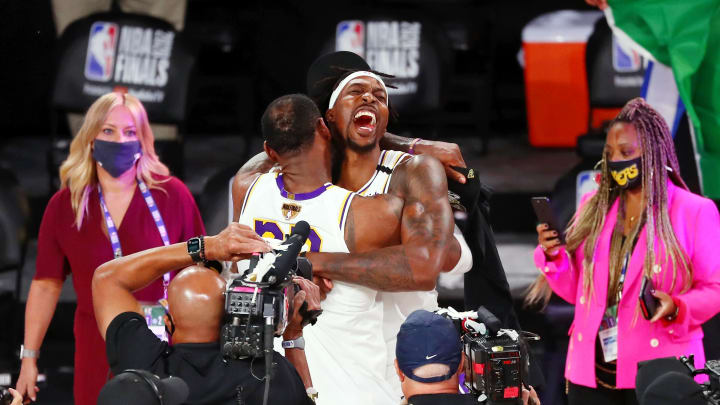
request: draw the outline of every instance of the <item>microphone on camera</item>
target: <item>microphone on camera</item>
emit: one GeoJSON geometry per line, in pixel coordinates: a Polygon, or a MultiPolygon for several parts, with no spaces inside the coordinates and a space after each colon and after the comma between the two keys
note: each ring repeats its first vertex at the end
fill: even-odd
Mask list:
{"type": "Polygon", "coordinates": [[[279,250],[273,265],[273,268],[266,273],[261,281],[266,282],[278,282],[285,279],[296,263],[299,254],[308,237],[310,230],[309,224],[305,221],[299,221],[294,227],[291,234],[280,246],[288,246],[283,250],[279,250]]]}
{"type": "Polygon", "coordinates": [[[477,320],[485,325],[490,334],[494,336],[502,327],[502,323],[493,313],[483,306],[480,306],[477,311],[477,320]]]}

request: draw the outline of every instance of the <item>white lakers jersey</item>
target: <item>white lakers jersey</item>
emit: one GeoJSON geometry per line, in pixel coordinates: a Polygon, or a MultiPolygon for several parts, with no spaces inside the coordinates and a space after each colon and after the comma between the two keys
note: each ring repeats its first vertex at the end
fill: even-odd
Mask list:
{"type": "Polygon", "coordinates": [[[383,194],[387,193],[393,171],[398,164],[412,157],[412,155],[403,152],[388,150],[383,150],[378,161],[378,165],[373,175],[364,186],[357,191],[358,194],[364,196],[372,196],[378,194],[383,194]]]}
{"type": "MultiPolygon", "coordinates": [[[[323,312],[315,325],[304,328],[303,333],[306,342],[305,351],[314,386],[320,393],[318,404],[395,404],[400,400],[392,386],[385,380],[386,354],[385,343],[382,334],[382,307],[376,300],[377,291],[363,286],[337,281],[333,281],[333,288],[322,303],[323,312]]],[[[244,199],[239,222],[251,227],[261,236],[283,240],[285,235],[291,233],[293,225],[302,220],[310,224],[310,234],[306,243],[310,251],[347,253],[348,249],[344,239],[345,220],[355,193],[327,183],[311,193],[293,194],[284,189],[282,174],[268,173],[258,177],[249,188],[244,199]]]]}
{"type": "MultiPolygon", "coordinates": [[[[393,383],[395,391],[400,392],[400,385],[394,367],[396,336],[402,323],[412,311],[419,309],[424,309],[430,311],[438,310],[437,295],[437,290],[430,291],[390,292],[378,292],[377,301],[383,305],[383,333],[387,351],[386,378],[393,383]]],[[[397,151],[386,150],[381,153],[376,171],[368,182],[357,193],[361,195],[368,196],[387,193],[393,173],[398,165],[413,156],[406,153],[397,151]]]]}
{"type": "Polygon", "coordinates": [[[344,237],[344,222],[354,193],[327,183],[310,193],[294,194],[285,192],[281,173],[268,173],[260,176],[251,184],[244,199],[239,222],[251,227],[261,236],[284,240],[286,235],[290,234],[294,224],[302,220],[310,224],[311,230],[306,243],[311,251],[340,252],[348,252],[344,237]]]}

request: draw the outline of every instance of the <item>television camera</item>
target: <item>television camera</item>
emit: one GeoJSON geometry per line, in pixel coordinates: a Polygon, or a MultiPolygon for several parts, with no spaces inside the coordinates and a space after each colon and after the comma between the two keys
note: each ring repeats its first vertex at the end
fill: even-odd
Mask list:
{"type": "Polygon", "coordinates": [[[459,312],[450,307],[435,312],[453,321],[461,335],[465,360],[464,375],[464,386],[470,394],[477,396],[479,402],[490,404],[521,404],[523,386],[527,378],[529,370],[528,341],[539,340],[539,336],[531,333],[502,328],[501,322],[488,310],[482,306],[476,311],[459,312]]]}

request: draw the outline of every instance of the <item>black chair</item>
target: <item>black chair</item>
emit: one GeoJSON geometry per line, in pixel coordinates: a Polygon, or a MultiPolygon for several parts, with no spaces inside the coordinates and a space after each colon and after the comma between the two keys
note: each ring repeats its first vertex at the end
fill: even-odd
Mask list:
{"type": "Polygon", "coordinates": [[[391,106],[398,114],[398,121],[391,120],[389,131],[415,137],[437,138],[441,112],[444,104],[444,96],[448,82],[448,75],[451,69],[452,57],[442,30],[424,15],[413,10],[402,10],[386,7],[376,7],[371,10],[348,8],[329,16],[325,15],[317,22],[322,33],[321,46],[313,51],[316,56],[339,50],[348,50],[361,54],[373,69],[389,74],[396,75],[396,79],[387,79],[385,83],[397,86],[398,90],[389,89],[391,106]],[[406,41],[406,47],[396,46],[389,38],[414,38],[406,41]],[[351,43],[359,45],[352,49],[346,46],[351,43]]]}
{"type": "MultiPolygon", "coordinates": [[[[7,330],[12,332],[0,335],[0,340],[8,343],[0,346],[9,350],[14,349],[19,340],[22,329],[22,313],[21,307],[22,273],[25,262],[28,242],[28,227],[30,220],[30,210],[27,196],[12,172],[4,168],[0,168],[0,272],[15,272],[15,282],[13,290],[13,298],[9,305],[2,305],[3,310],[9,310],[8,317],[4,317],[6,325],[11,325],[7,330]]],[[[7,353],[1,353],[0,358],[4,358],[7,353]]]]}
{"type": "Polygon", "coordinates": [[[614,39],[613,34],[605,19],[601,18],[596,22],[593,33],[588,40],[586,50],[586,68],[590,109],[588,121],[588,132],[579,137],[577,143],[577,152],[583,159],[599,160],[602,156],[607,128],[606,123],[599,129],[592,128],[592,117],[594,109],[603,108],[620,108],[631,99],[640,96],[645,73],[645,69],[641,58],[635,61],[626,59],[634,56],[625,54],[618,47],[614,39]]]}
{"type": "Polygon", "coordinates": [[[493,93],[495,70],[496,39],[495,14],[491,7],[465,4],[443,4],[439,7],[432,7],[428,10],[442,26],[450,49],[450,58],[448,80],[443,96],[443,103],[440,121],[441,135],[474,139],[480,138],[478,144],[465,142],[463,146],[471,146],[481,153],[486,153],[488,148],[489,121],[493,108],[493,93]]]}
{"type": "Polygon", "coordinates": [[[0,272],[18,270],[18,276],[16,280],[15,294],[16,298],[20,299],[20,276],[25,257],[28,239],[28,226],[30,219],[30,210],[27,196],[12,172],[0,167],[0,272]]]}
{"type": "Polygon", "coordinates": [[[203,188],[202,192],[197,198],[198,206],[205,224],[206,231],[208,235],[215,235],[224,229],[232,219],[233,208],[232,203],[232,194],[231,182],[242,164],[242,162],[238,162],[238,164],[227,167],[210,177],[203,188]]]}
{"type": "Polygon", "coordinates": [[[169,141],[156,141],[156,148],[162,159],[176,175],[182,177],[183,133],[189,83],[195,60],[195,51],[168,22],[149,16],[116,12],[105,12],[94,14],[74,22],[64,31],[58,42],[57,51],[57,67],[51,102],[53,112],[52,123],[52,148],[47,160],[51,179],[51,190],[57,189],[57,172],[59,165],[67,155],[69,140],[59,134],[58,123],[62,114],[70,112],[83,114],[100,95],[113,91],[127,91],[140,99],[145,107],[151,123],[178,125],[178,139],[169,141]]]}

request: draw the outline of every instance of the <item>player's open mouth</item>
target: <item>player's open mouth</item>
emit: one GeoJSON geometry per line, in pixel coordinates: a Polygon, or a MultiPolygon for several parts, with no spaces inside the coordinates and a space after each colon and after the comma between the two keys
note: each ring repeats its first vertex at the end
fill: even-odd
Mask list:
{"type": "Polygon", "coordinates": [[[356,113],[353,119],[353,122],[356,127],[357,131],[360,135],[369,135],[373,133],[375,129],[376,123],[376,118],[375,114],[371,111],[365,110],[361,110],[356,113]]]}

